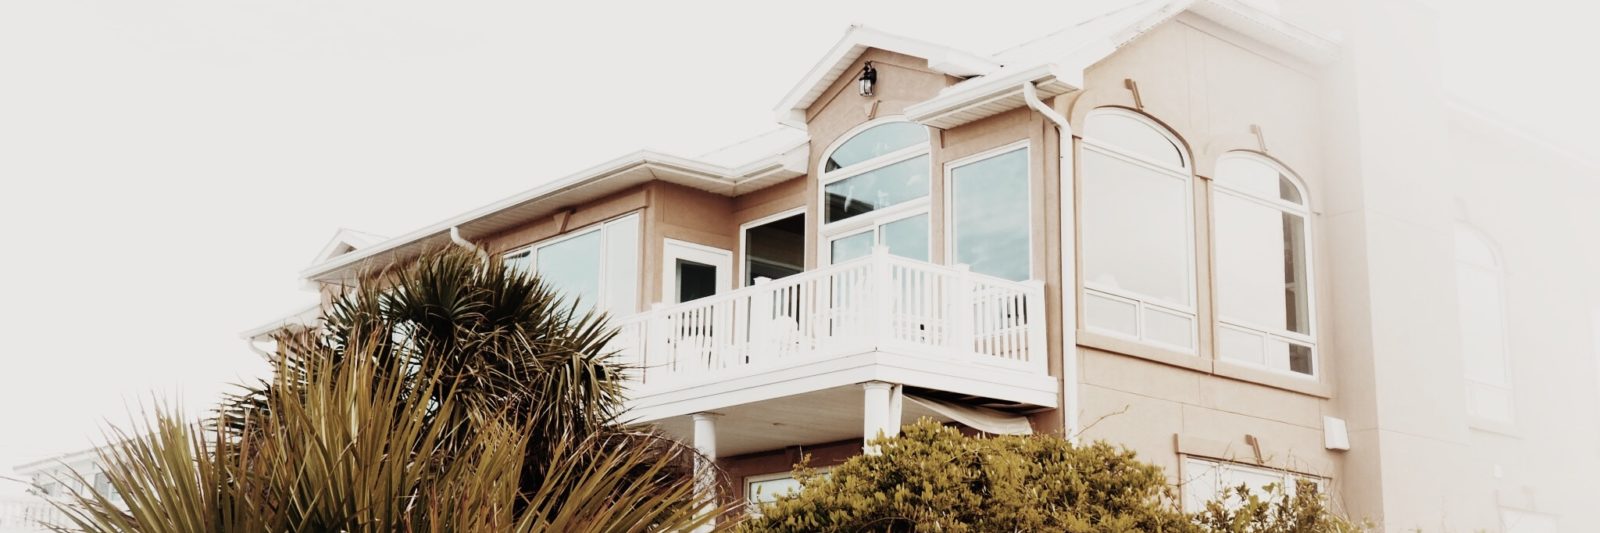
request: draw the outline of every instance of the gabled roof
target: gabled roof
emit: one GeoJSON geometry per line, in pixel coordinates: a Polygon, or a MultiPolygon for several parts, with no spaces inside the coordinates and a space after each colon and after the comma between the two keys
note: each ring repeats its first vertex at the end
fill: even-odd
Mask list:
{"type": "Polygon", "coordinates": [[[853,25],[817,64],[791,89],[774,110],[779,123],[799,128],[805,128],[805,112],[867,49],[874,48],[926,59],[930,70],[962,78],[983,74],[998,68],[1000,64],[978,55],[937,44],[887,33],[859,25],[853,25]]]}
{"type": "Polygon", "coordinates": [[[374,234],[341,227],[317,255],[311,263],[312,265],[319,264],[348,253],[362,249],[387,239],[388,238],[374,234]]]}
{"type": "Polygon", "coordinates": [[[1145,0],[1088,20],[1077,25],[998,53],[991,59],[1002,66],[945,88],[935,98],[907,107],[906,114],[911,120],[939,128],[950,128],[1024,106],[1020,87],[1022,83],[1033,83],[1041,98],[1049,98],[1081,89],[1084,71],[1142,35],[1160,25],[1188,12],[1280,49],[1313,64],[1329,63],[1337,54],[1337,43],[1292,24],[1257,7],[1234,0],[1145,0]]]}

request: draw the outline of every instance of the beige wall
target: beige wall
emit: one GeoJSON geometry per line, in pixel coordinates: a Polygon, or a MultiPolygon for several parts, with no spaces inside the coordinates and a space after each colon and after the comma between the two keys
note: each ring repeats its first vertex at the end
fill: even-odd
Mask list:
{"type": "Polygon", "coordinates": [[[1201,338],[1198,356],[1169,353],[1080,331],[1081,418],[1088,438],[1109,440],[1129,446],[1182,482],[1179,453],[1263,465],[1332,479],[1336,488],[1340,485],[1342,455],[1322,449],[1322,417],[1344,415],[1333,398],[1344,353],[1339,337],[1330,334],[1332,292],[1327,281],[1328,254],[1313,253],[1321,377],[1310,382],[1216,360],[1211,344],[1210,241],[1206,232],[1211,170],[1219,155],[1236,150],[1262,151],[1299,175],[1306,184],[1314,213],[1311,220],[1313,250],[1329,247],[1320,220],[1326,185],[1318,149],[1322,134],[1316,113],[1320,96],[1318,80],[1309,67],[1279,56],[1264,47],[1202,21],[1186,18],[1154,29],[1085,73],[1085,91],[1072,102],[1056,102],[1080,126],[1091,110],[1109,105],[1137,109],[1166,126],[1188,146],[1195,167],[1197,281],[1201,338]],[[1124,85],[1127,78],[1136,82],[1139,99],[1124,85]]]}

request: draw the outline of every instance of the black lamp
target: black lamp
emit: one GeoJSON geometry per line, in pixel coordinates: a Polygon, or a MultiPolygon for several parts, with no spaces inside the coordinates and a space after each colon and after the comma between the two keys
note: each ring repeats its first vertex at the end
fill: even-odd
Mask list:
{"type": "Polygon", "coordinates": [[[859,93],[862,96],[872,96],[877,74],[870,61],[865,63],[864,67],[858,79],[859,93]]]}

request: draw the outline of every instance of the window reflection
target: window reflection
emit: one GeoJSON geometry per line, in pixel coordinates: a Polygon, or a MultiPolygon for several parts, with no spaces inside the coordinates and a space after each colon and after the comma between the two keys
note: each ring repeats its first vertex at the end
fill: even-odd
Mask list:
{"type": "Polygon", "coordinates": [[[990,158],[957,167],[951,171],[951,230],[953,234],[955,263],[969,265],[974,272],[1020,281],[1030,278],[1030,218],[1027,150],[1020,148],[990,158]]]}

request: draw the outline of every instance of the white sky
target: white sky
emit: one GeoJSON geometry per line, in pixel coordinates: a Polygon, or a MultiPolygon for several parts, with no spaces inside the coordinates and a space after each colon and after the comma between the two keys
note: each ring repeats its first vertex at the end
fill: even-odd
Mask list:
{"type": "MultiPolygon", "coordinates": [[[[124,419],[130,402],[177,398],[198,412],[232,381],[261,370],[236,333],[315,301],[295,277],[339,226],[395,236],[640,147],[694,155],[772,128],[771,107],[853,22],[987,54],[1049,32],[1126,0],[1067,2],[990,1],[982,11],[961,2],[898,1],[712,2],[565,3],[365,0],[13,0],[0,3],[0,220],[8,250],[0,276],[0,475],[13,465],[87,447],[107,420],[124,419]]],[[[1600,40],[1590,27],[1598,8],[1551,0],[1464,3],[1440,0],[1447,87],[1467,99],[1580,149],[1600,140],[1584,127],[1600,116],[1587,69],[1600,40]]]]}

